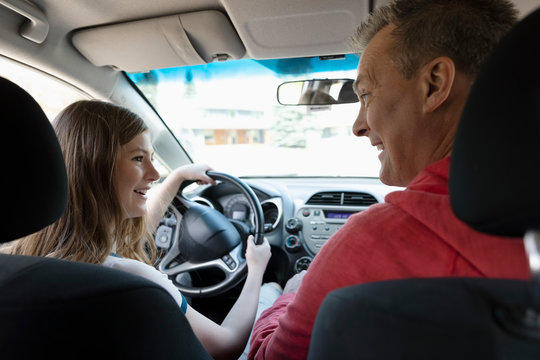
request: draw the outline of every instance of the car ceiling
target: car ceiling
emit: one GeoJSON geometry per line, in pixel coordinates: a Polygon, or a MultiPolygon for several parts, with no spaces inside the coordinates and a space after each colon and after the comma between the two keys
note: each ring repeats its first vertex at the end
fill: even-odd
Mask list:
{"type": "MultiPolygon", "coordinates": [[[[161,64],[160,56],[152,57],[147,54],[170,51],[171,56],[165,66],[188,65],[208,61],[214,52],[230,51],[230,58],[248,58],[261,59],[350,53],[347,42],[355,27],[369,12],[372,8],[388,2],[387,0],[137,0],[0,0],[0,55],[25,63],[66,81],[93,97],[105,99],[128,106],[141,114],[144,118],[157,116],[144,100],[133,97],[133,89],[120,70],[143,71],[161,64]],[[130,26],[136,21],[208,11],[218,11],[226,24],[217,26],[213,17],[193,18],[189,26],[181,22],[185,29],[171,28],[173,36],[163,37],[162,27],[154,32],[154,22],[141,27],[135,37],[130,26]],[[19,13],[12,11],[11,7],[21,3],[31,4],[42,11],[49,29],[44,41],[39,44],[20,35],[21,26],[29,22],[19,13]],[[215,44],[215,34],[222,36],[218,42],[228,44],[224,50],[215,44]],[[183,36],[184,42],[170,41],[177,32],[183,36]],[[184,49],[189,50],[186,56],[174,57],[184,49]],[[114,28],[120,24],[129,27],[114,28]]],[[[523,16],[538,6],[538,0],[514,0],[523,16]]],[[[156,138],[168,144],[161,144],[166,148],[173,149],[174,137],[156,138]]],[[[173,167],[189,159],[173,160],[173,167]]]]}
{"type": "MultiPolygon", "coordinates": [[[[3,55],[15,54],[31,64],[35,61],[42,67],[53,69],[62,63],[60,71],[69,77],[84,78],[84,82],[103,95],[108,95],[114,88],[116,74],[106,63],[95,64],[104,68],[93,69],[86,64],[88,60],[73,46],[72,39],[81,29],[92,30],[106,25],[123,23],[172,15],[212,10],[220,11],[233,27],[245,52],[235,56],[260,59],[348,53],[347,40],[357,24],[368,14],[372,7],[388,2],[387,0],[308,0],[304,1],[276,0],[84,0],[60,1],[56,0],[31,0],[33,4],[43,11],[50,28],[44,43],[35,44],[17,34],[25,17],[0,6],[0,20],[2,24],[2,48],[6,49],[3,55]],[[96,84],[92,84],[95,78],[100,79],[96,84]]],[[[104,46],[96,47],[96,53],[102,53],[120,46],[119,39],[127,41],[130,35],[127,31],[121,38],[115,38],[104,46]]],[[[523,14],[538,6],[538,0],[514,0],[523,14]]],[[[131,57],[143,56],[146,50],[141,46],[138,53],[132,52],[131,57]]],[[[18,3],[22,0],[1,0],[0,4],[18,3]]],[[[173,65],[190,65],[189,60],[173,65]]],[[[99,42],[106,43],[108,38],[103,36],[99,42]]]]}
{"type": "MultiPolygon", "coordinates": [[[[49,31],[44,41],[39,44],[20,36],[19,31],[26,18],[4,6],[11,3],[16,4],[26,0],[1,0],[0,5],[0,51],[2,55],[34,66],[77,85],[92,96],[112,99],[122,79],[119,73],[109,65],[93,64],[73,46],[72,37],[80,30],[95,29],[105,25],[125,23],[132,21],[207,10],[216,10],[222,13],[234,28],[246,52],[240,55],[257,59],[305,56],[348,52],[345,42],[358,20],[365,17],[369,11],[370,1],[346,0],[311,0],[305,1],[269,0],[81,0],[60,1],[56,0],[30,0],[31,4],[42,10],[49,26],[49,31]]],[[[106,47],[96,47],[96,53],[107,56],[106,50],[117,48],[129,40],[129,33],[124,32],[122,42],[103,39],[106,47]]],[[[145,49],[142,45],[137,52],[127,54],[125,58],[136,58],[145,55],[145,49]]],[[[186,65],[190,63],[179,61],[177,65],[186,65]]]]}

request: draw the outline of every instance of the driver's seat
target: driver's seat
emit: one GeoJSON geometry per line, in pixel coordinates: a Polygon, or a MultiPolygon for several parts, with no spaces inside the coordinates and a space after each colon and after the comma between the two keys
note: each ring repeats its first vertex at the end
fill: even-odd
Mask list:
{"type": "MultiPolygon", "coordinates": [[[[139,277],[100,266],[36,257],[16,256],[1,254],[0,259],[0,359],[35,359],[110,358],[149,359],[211,359],[195,336],[189,324],[173,299],[158,285],[139,277]]],[[[65,209],[67,194],[67,182],[64,162],[54,131],[40,107],[28,93],[8,80],[0,77],[0,104],[3,133],[2,145],[4,182],[2,198],[4,209],[0,242],[5,243],[32,233],[56,221],[65,209]]]]}
{"type": "Polygon", "coordinates": [[[525,246],[530,260],[532,281],[468,278],[411,279],[376,282],[335,290],[326,297],[320,308],[313,330],[309,352],[309,360],[333,358],[392,359],[540,359],[540,212],[540,149],[538,143],[540,132],[540,8],[515,26],[501,42],[487,61],[473,86],[460,122],[451,159],[449,191],[453,209],[457,217],[478,231],[496,235],[525,237],[525,246]]]}

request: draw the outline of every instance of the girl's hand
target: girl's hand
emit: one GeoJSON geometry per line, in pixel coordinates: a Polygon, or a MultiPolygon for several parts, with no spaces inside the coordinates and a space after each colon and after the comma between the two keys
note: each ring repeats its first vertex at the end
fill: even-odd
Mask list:
{"type": "Polygon", "coordinates": [[[263,242],[259,245],[255,245],[253,235],[249,235],[247,241],[246,259],[248,266],[248,270],[251,272],[256,271],[260,271],[261,274],[264,274],[264,272],[271,256],[270,246],[266,238],[263,238],[263,242]]]}
{"type": "Polygon", "coordinates": [[[209,184],[216,185],[216,181],[210,177],[205,173],[208,171],[213,169],[205,164],[191,164],[189,165],[185,165],[180,167],[176,169],[180,176],[186,180],[192,180],[196,181],[200,185],[205,184],[209,184]]]}

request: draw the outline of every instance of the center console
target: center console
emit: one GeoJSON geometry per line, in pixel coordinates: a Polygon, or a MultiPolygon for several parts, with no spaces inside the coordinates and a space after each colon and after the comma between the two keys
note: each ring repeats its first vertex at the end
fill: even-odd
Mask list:
{"type": "Polygon", "coordinates": [[[306,269],[311,261],[312,257],[316,255],[329,238],[340,229],[350,216],[358,212],[359,210],[350,209],[350,210],[327,208],[329,207],[302,207],[296,212],[295,217],[288,219],[285,226],[290,235],[285,240],[285,248],[290,252],[297,252],[303,248],[310,256],[304,256],[296,260],[295,267],[296,272],[306,269]]]}

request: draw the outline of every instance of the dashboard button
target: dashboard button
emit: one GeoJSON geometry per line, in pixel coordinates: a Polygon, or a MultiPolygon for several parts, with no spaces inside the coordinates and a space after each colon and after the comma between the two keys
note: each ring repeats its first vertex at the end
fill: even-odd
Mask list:
{"type": "Polygon", "coordinates": [[[155,240],[156,246],[162,248],[167,249],[171,246],[170,245],[172,239],[172,235],[173,229],[165,225],[160,225],[156,231],[155,240]]]}
{"type": "Polygon", "coordinates": [[[236,266],[236,263],[231,256],[227,254],[221,258],[229,268],[229,269],[233,270],[236,266]]]}

